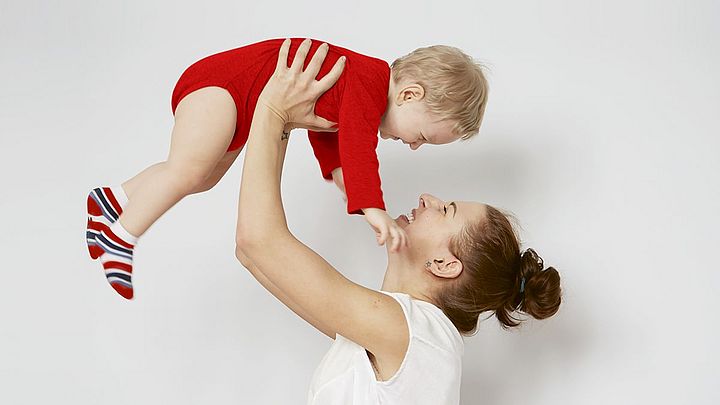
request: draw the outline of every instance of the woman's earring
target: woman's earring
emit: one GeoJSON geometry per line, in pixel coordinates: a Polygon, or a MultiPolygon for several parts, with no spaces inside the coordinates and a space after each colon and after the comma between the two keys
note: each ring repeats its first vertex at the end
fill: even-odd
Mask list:
{"type": "Polygon", "coordinates": [[[429,269],[432,263],[429,261],[428,260],[425,264],[425,267],[429,269]]]}

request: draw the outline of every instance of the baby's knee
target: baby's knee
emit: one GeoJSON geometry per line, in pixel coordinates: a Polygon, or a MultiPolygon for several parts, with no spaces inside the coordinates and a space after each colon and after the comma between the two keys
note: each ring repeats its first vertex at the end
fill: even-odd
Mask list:
{"type": "Polygon", "coordinates": [[[219,179],[214,179],[208,178],[201,184],[193,189],[190,193],[190,194],[194,194],[203,193],[208,191],[212,189],[219,181],[219,179]]]}
{"type": "Polygon", "coordinates": [[[201,165],[192,163],[186,163],[168,162],[167,167],[170,172],[178,187],[187,192],[188,194],[204,188],[205,182],[209,174],[209,171],[201,165]]]}

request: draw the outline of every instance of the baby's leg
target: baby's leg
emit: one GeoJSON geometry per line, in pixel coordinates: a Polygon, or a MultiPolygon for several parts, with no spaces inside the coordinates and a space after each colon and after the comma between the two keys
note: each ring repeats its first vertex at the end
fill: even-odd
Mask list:
{"type": "Polygon", "coordinates": [[[182,198],[202,187],[225,156],[234,133],[236,121],[236,109],[233,99],[226,90],[216,87],[208,87],[196,91],[183,98],[176,109],[170,151],[167,161],[156,164],[140,173],[138,179],[129,179],[128,202],[118,220],[106,231],[102,231],[97,238],[97,244],[104,252],[100,258],[110,283],[125,299],[133,296],[131,280],[133,250],[136,241],[157,219],[182,198]]]}
{"type": "Polygon", "coordinates": [[[225,155],[234,133],[236,121],[236,109],[233,99],[226,90],[216,87],[208,87],[196,91],[183,98],[176,109],[169,156],[167,160],[152,167],[152,171],[131,191],[126,190],[130,201],[118,220],[128,232],[136,236],[141,236],[160,216],[181,199],[202,185],[225,155]]]}
{"type": "MultiPolygon", "coordinates": [[[[96,243],[97,234],[115,223],[127,204],[128,196],[132,196],[143,180],[152,177],[163,166],[160,162],[147,168],[137,175],[119,186],[97,188],[92,191],[88,197],[88,209],[87,244],[91,258],[98,259],[104,252],[96,243]]],[[[203,183],[189,193],[195,194],[209,191],[221,180],[242,151],[242,147],[224,155],[210,174],[203,183]]]]}
{"type": "MultiPolygon", "coordinates": [[[[143,181],[153,176],[164,166],[161,162],[147,168],[137,175],[124,183],[120,186],[96,188],[89,194],[87,202],[88,207],[87,244],[91,258],[96,259],[104,252],[97,244],[96,240],[98,233],[115,223],[127,204],[128,196],[132,196],[143,181]]],[[[232,165],[243,149],[239,148],[224,155],[210,174],[201,185],[192,190],[190,194],[202,193],[211,189],[219,182],[232,165]]]]}
{"type": "MultiPolygon", "coordinates": [[[[212,189],[222,178],[232,165],[243,148],[238,149],[230,152],[226,152],[202,184],[193,189],[189,194],[201,193],[212,189]]],[[[164,162],[162,163],[157,163],[147,168],[134,177],[128,180],[122,184],[122,188],[130,200],[137,189],[146,179],[150,178],[156,174],[158,170],[161,170],[164,162]]]]}

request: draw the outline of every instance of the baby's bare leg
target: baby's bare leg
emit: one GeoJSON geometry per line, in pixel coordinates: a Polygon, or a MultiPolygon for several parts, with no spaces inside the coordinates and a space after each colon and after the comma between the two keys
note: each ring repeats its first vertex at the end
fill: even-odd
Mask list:
{"type": "Polygon", "coordinates": [[[227,152],[218,163],[210,175],[206,178],[204,182],[190,192],[192,194],[201,193],[212,189],[222,178],[232,165],[242,150],[242,147],[231,152],[227,152]]]}
{"type": "MultiPolygon", "coordinates": [[[[226,152],[216,166],[202,184],[197,187],[188,194],[202,193],[211,189],[219,182],[232,165],[242,150],[242,148],[230,152],[226,152]]],[[[122,183],[122,187],[128,198],[132,198],[137,189],[144,181],[153,176],[163,167],[164,161],[150,166],[132,178],[122,183]]]]}
{"type": "Polygon", "coordinates": [[[233,99],[226,90],[218,87],[208,87],[196,91],[188,95],[179,103],[175,113],[175,124],[172,134],[170,152],[167,161],[153,165],[125,183],[123,187],[128,195],[129,201],[118,220],[131,235],[140,236],[165,212],[185,196],[201,189],[214,172],[220,162],[230,160],[226,151],[233,137],[236,121],[236,109],[233,99]]]}

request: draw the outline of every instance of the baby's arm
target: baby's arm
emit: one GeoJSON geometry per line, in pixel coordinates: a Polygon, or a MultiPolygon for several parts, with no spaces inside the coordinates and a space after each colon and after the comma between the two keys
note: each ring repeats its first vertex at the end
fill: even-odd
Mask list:
{"type": "Polygon", "coordinates": [[[343,196],[343,200],[347,203],[347,198],[344,181],[343,175],[341,167],[337,167],[339,168],[334,169],[331,173],[333,181],[338,188],[341,192],[343,196]]]}
{"type": "Polygon", "coordinates": [[[409,247],[409,242],[405,232],[389,215],[385,210],[374,208],[363,208],[362,211],[367,221],[376,233],[376,238],[379,245],[383,245],[387,242],[391,252],[395,252],[404,247],[409,247]]]}
{"type": "MultiPolygon", "coordinates": [[[[388,236],[392,238],[391,250],[395,251],[402,246],[407,246],[408,242],[406,234],[385,211],[377,208],[363,208],[362,211],[366,219],[376,233],[378,244],[383,245],[387,240],[388,236]]],[[[332,171],[332,177],[335,184],[342,193],[345,201],[347,200],[343,175],[342,168],[338,167],[332,171]]]]}

